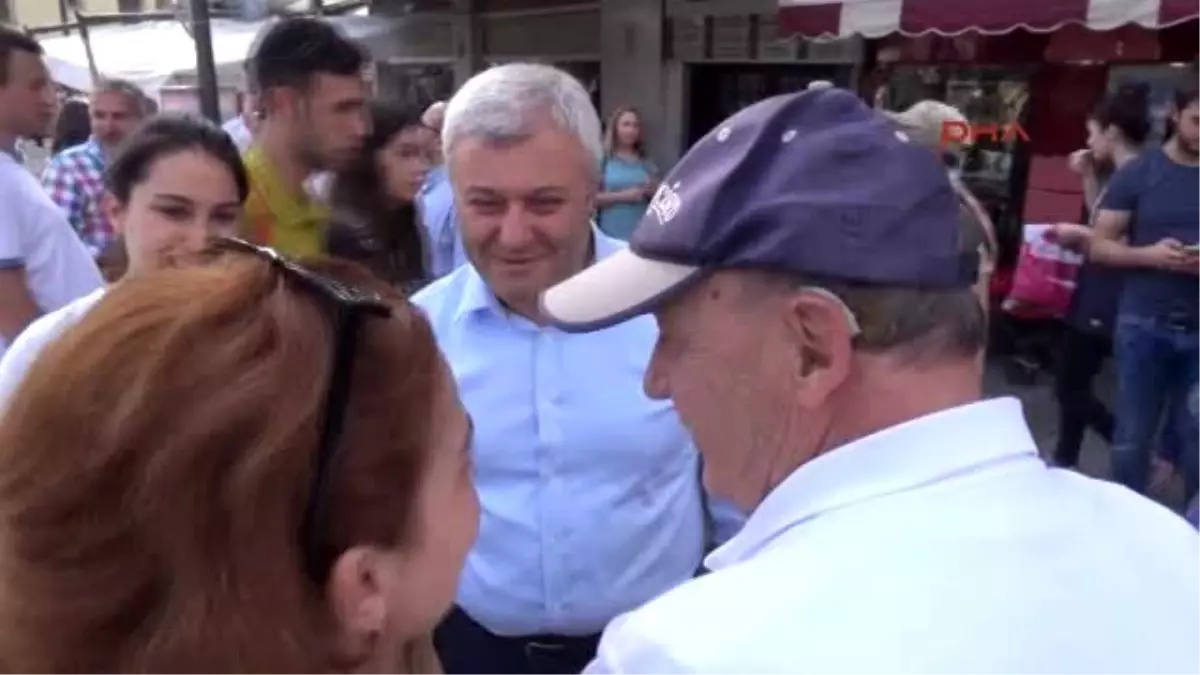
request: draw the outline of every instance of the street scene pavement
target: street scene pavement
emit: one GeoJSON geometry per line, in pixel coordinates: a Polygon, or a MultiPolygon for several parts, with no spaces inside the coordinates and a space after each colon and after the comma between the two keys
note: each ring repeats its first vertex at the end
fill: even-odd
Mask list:
{"type": "MultiPolygon", "coordinates": [[[[989,362],[985,377],[985,395],[990,397],[1015,396],[1022,401],[1026,415],[1043,456],[1048,457],[1053,450],[1057,437],[1057,424],[1058,406],[1054,395],[1052,374],[1040,372],[1031,384],[1017,383],[1008,378],[1002,366],[997,359],[989,362]]],[[[1098,436],[1090,431],[1086,434],[1082,449],[1079,470],[1088,475],[1106,479],[1109,474],[1109,446],[1098,436]]],[[[1152,493],[1151,497],[1177,511],[1183,509],[1182,484],[1177,476],[1166,485],[1152,493]]],[[[1115,384],[1110,361],[1107,368],[1097,378],[1095,384],[1098,395],[1106,402],[1111,402],[1115,384]]]]}

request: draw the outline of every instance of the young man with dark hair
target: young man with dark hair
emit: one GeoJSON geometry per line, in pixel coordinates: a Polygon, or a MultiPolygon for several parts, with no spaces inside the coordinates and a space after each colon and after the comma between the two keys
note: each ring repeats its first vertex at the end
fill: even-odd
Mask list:
{"type": "Polygon", "coordinates": [[[47,133],[57,104],[55,90],[42,59],[42,50],[34,39],[10,27],[0,26],[0,206],[4,211],[4,221],[0,228],[0,357],[7,346],[31,321],[44,312],[56,309],[98,288],[102,283],[99,272],[83,244],[73,232],[59,208],[48,197],[37,180],[15,157],[15,143],[20,138],[39,137],[47,133]]]}
{"type": "Polygon", "coordinates": [[[1175,95],[1168,138],[1160,147],[1147,149],[1113,173],[1099,207],[1090,254],[1097,263],[1122,269],[1122,286],[1113,337],[1117,371],[1116,423],[1111,451],[1113,479],[1138,492],[1147,491],[1154,437],[1164,423],[1169,433],[1164,434],[1166,456],[1175,460],[1184,480],[1184,499],[1189,502],[1200,490],[1200,449],[1197,425],[1200,383],[1200,308],[1196,302],[1200,287],[1200,202],[1196,187],[1200,177],[1200,95],[1194,80],[1183,83],[1175,95]]]}
{"type": "Polygon", "coordinates": [[[258,127],[252,146],[244,158],[252,180],[252,191],[245,209],[250,238],[293,256],[316,255],[324,250],[326,207],[309,195],[304,183],[316,174],[337,169],[356,157],[369,130],[367,107],[369,92],[364,73],[368,58],[361,49],[330,24],[313,18],[289,18],[276,23],[263,35],[250,60],[247,74],[256,91],[258,127]]]}

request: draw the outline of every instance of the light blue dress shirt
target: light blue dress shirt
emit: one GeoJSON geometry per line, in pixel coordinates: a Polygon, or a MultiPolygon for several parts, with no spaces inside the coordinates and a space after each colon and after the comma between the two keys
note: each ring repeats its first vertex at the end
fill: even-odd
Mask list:
{"type": "MultiPolygon", "coordinates": [[[[536,324],[504,310],[474,267],[466,265],[418,293],[412,300],[425,310],[457,380],[461,396],[475,423],[475,480],[482,508],[480,534],[459,582],[458,605],[495,635],[586,635],[599,632],[608,621],[694,576],[709,545],[732,536],[744,519],[733,507],[722,503],[714,519],[706,518],[706,500],[700,487],[698,455],[670,402],[646,398],[641,383],[658,334],[654,318],[645,316],[593,334],[569,334],[536,324]]],[[[610,255],[625,245],[596,231],[597,258],[610,255]]]]}
{"type": "Polygon", "coordinates": [[[459,231],[452,187],[444,164],[430,170],[419,197],[422,209],[423,221],[427,231],[430,244],[430,271],[435,279],[446,275],[468,262],[459,231]]]}

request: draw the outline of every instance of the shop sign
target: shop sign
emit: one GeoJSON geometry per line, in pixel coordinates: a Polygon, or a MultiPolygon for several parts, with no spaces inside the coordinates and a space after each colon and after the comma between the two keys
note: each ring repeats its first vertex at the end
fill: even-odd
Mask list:
{"type": "Polygon", "coordinates": [[[942,123],[940,143],[943,148],[953,144],[973,144],[982,139],[988,139],[996,143],[1007,144],[1017,140],[1029,142],[1030,136],[1019,123],[986,123],[976,124],[968,122],[949,121],[942,123]]]}

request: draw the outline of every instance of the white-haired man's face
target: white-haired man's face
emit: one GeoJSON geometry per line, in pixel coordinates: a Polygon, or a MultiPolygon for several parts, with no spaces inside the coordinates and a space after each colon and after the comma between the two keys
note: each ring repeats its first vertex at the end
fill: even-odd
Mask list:
{"type": "Polygon", "coordinates": [[[590,220],[597,184],[594,161],[576,135],[547,120],[536,125],[529,137],[513,142],[495,142],[472,136],[458,139],[448,150],[447,163],[452,179],[464,245],[471,261],[499,298],[525,316],[536,316],[539,293],[583,268],[591,240],[590,220]]]}

